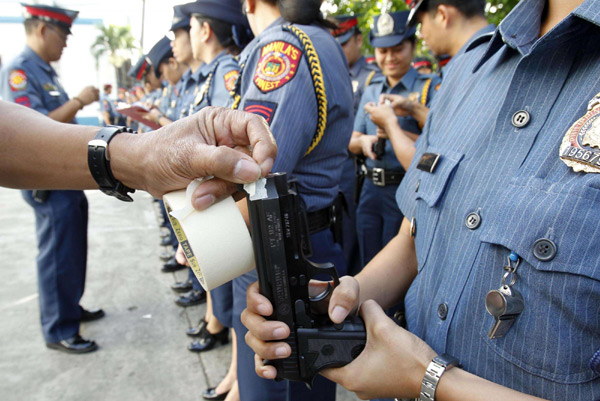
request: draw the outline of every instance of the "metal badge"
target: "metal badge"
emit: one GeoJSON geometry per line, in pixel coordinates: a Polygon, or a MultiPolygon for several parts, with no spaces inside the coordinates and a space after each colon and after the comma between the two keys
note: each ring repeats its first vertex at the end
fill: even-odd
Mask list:
{"type": "Polygon", "coordinates": [[[561,145],[559,153],[561,160],[576,172],[596,173],[600,173],[600,93],[589,102],[587,113],[574,124],[567,132],[561,145]]]}
{"type": "Polygon", "coordinates": [[[435,170],[439,162],[441,155],[434,153],[424,153],[418,163],[417,168],[418,169],[426,172],[432,174],[435,170]]]}
{"type": "Polygon", "coordinates": [[[382,14],[378,20],[377,25],[377,36],[386,36],[392,34],[394,31],[394,21],[392,16],[386,12],[382,14]]]}

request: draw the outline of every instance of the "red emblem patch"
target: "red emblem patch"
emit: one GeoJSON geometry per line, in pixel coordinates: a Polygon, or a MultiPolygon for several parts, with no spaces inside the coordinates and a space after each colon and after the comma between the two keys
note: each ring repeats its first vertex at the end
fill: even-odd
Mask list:
{"type": "Polygon", "coordinates": [[[232,70],[224,75],[225,86],[227,90],[231,92],[235,89],[235,85],[239,75],[239,71],[235,70],[232,70]]]}
{"type": "Polygon", "coordinates": [[[301,50],[286,42],[282,41],[275,41],[262,48],[260,59],[258,63],[254,78],[254,82],[259,89],[264,93],[266,93],[280,88],[288,82],[295,76],[302,54],[301,50]]]}
{"type": "Polygon", "coordinates": [[[12,91],[21,91],[27,89],[27,76],[23,70],[11,70],[9,77],[9,84],[12,91]]]}
{"type": "Polygon", "coordinates": [[[15,103],[22,105],[26,107],[31,107],[30,99],[26,96],[22,96],[15,99],[15,103]]]}

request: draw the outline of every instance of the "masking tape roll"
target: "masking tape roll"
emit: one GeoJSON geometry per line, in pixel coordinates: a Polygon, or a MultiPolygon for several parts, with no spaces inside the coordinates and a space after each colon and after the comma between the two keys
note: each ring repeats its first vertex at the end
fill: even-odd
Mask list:
{"type": "Polygon", "coordinates": [[[176,191],[163,196],[163,200],[173,228],[194,273],[203,287],[209,291],[253,269],[255,265],[251,238],[247,227],[241,214],[232,197],[226,199],[217,203],[203,211],[194,210],[191,201],[191,195],[202,181],[197,179],[189,185],[187,190],[176,191]]]}

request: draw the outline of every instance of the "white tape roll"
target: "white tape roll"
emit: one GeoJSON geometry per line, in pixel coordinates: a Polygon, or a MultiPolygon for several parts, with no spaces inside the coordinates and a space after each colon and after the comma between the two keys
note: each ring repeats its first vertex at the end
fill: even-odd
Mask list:
{"type": "Polygon", "coordinates": [[[191,203],[191,196],[202,180],[196,180],[189,185],[186,191],[183,190],[165,194],[163,198],[172,225],[189,263],[202,286],[207,290],[211,290],[253,269],[255,264],[251,238],[247,227],[241,214],[234,201],[231,197],[217,203],[202,212],[194,209],[191,203]]]}

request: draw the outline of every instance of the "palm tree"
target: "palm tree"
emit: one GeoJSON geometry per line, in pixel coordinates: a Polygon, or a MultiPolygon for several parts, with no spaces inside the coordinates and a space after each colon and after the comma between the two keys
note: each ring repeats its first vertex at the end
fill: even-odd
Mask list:
{"type": "Polygon", "coordinates": [[[91,47],[91,51],[96,60],[96,67],[98,67],[100,57],[108,53],[110,63],[115,67],[118,86],[130,86],[131,83],[127,73],[131,63],[130,60],[132,50],[137,49],[133,35],[130,26],[120,26],[110,25],[107,27],[100,25],[97,26],[100,33],[91,47]]]}

